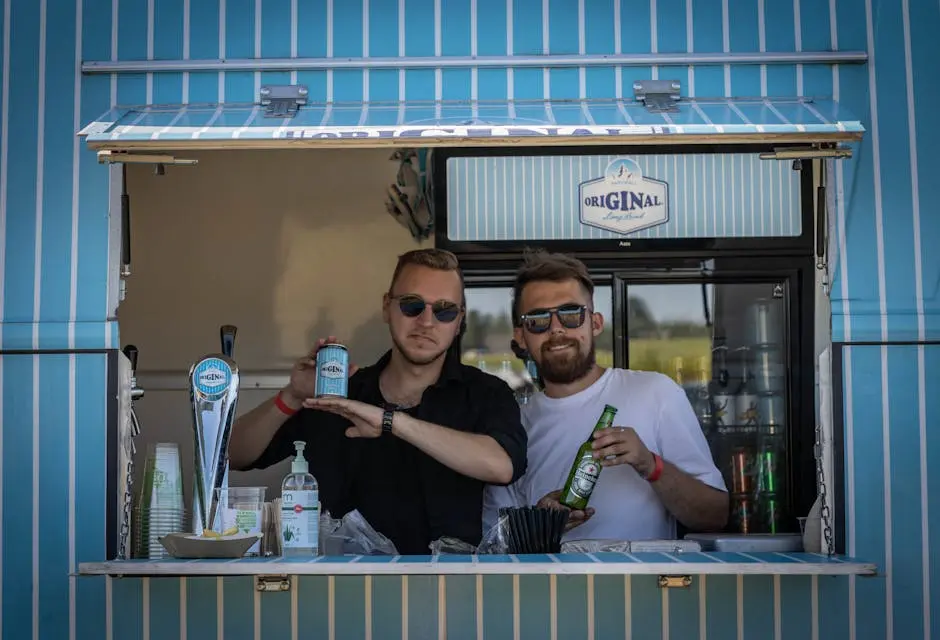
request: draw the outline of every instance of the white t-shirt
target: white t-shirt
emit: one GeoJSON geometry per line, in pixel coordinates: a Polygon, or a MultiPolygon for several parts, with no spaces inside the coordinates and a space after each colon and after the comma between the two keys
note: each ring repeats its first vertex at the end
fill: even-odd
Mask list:
{"type": "MultiPolygon", "coordinates": [[[[548,493],[562,489],[578,449],[589,437],[606,403],[618,408],[613,425],[633,427],[647,448],[675,466],[710,486],[726,491],[724,480],[714,463],[705,437],[683,389],[665,375],[651,372],[608,368],[597,381],[585,390],[565,398],[550,398],[539,392],[522,407],[522,421],[528,435],[528,466],[524,476],[509,486],[488,486],[484,498],[484,533],[496,523],[499,508],[532,505],[548,493]]],[[[566,533],[562,540],[587,539],[648,540],[676,538],[676,523],[649,483],[628,464],[603,468],[588,504],[596,511],[588,521],[566,533]]]]}

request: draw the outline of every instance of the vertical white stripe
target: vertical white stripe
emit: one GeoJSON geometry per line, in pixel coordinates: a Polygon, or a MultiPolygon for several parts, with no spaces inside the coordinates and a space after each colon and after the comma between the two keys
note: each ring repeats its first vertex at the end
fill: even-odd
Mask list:
{"type": "Polygon", "coordinates": [[[670,632],[669,627],[669,590],[666,588],[660,588],[661,596],[661,608],[662,606],[661,620],[662,640],[669,640],[669,636],[670,632]]]}
{"type": "MultiPolygon", "coordinates": [[[[262,42],[262,0],[255,0],[254,40],[254,55],[256,59],[261,58],[262,42]]],[[[261,75],[261,71],[254,71],[254,91],[251,97],[252,101],[260,100],[261,75]]]]}
{"type": "MultiPolygon", "coordinates": [[[[871,0],[865,0],[867,45],[869,58],[868,64],[874,197],[878,288],[881,323],[881,341],[888,341],[886,298],[886,269],[884,253],[884,228],[881,183],[879,119],[876,76],[875,72],[876,58],[871,0]]],[[[886,345],[881,347],[881,383],[884,498],[885,570],[886,640],[893,639],[893,577],[891,483],[890,425],[887,368],[888,353],[886,345]]]]}
{"type": "Polygon", "coordinates": [[[773,610],[774,632],[774,640],[782,640],[781,596],[781,577],[779,574],[773,576],[773,610]]]}
{"type": "MultiPolygon", "coordinates": [[[[112,0],[111,15],[111,40],[110,44],[111,60],[113,62],[118,60],[118,47],[119,41],[118,37],[119,25],[119,0],[112,0]]],[[[113,73],[110,76],[110,88],[111,92],[110,99],[110,104],[112,107],[116,104],[117,98],[117,74],[113,73]]]]}
{"type": "MultiPolygon", "coordinates": [[[[578,23],[579,55],[586,55],[586,33],[585,10],[585,0],[578,0],[578,23]]],[[[587,98],[586,91],[586,68],[582,66],[579,69],[579,98],[583,100],[587,98]]]]}
{"type": "MultiPolygon", "coordinates": [[[[298,0],[291,0],[290,13],[291,58],[294,59],[298,57],[298,0]]],[[[297,70],[292,68],[290,76],[290,84],[297,84],[297,70]]]]}
{"type": "MultiPolygon", "coordinates": [[[[369,0],[362,0],[362,38],[363,42],[362,49],[362,54],[364,58],[368,58],[370,49],[369,44],[370,24],[369,15],[369,0]]],[[[360,127],[366,124],[365,119],[368,109],[370,81],[370,73],[368,68],[364,68],[362,72],[362,95],[363,109],[360,123],[360,127]]]]}
{"type": "Polygon", "coordinates": [[[447,634],[447,629],[446,614],[447,610],[446,603],[446,575],[438,575],[438,640],[446,640],[447,634]]]}
{"type": "Polygon", "coordinates": [[[813,575],[811,578],[811,640],[819,640],[819,602],[818,579],[818,575],[813,575]]]}
{"type": "Polygon", "coordinates": [[[217,604],[216,613],[217,635],[217,640],[224,640],[224,585],[222,577],[217,577],[216,588],[216,596],[217,604]]]}
{"type": "Polygon", "coordinates": [[[550,632],[550,640],[558,640],[557,615],[557,574],[550,574],[549,579],[550,594],[549,597],[549,610],[550,632]]]}
{"type": "MultiPolygon", "coordinates": [[[[587,640],[594,640],[595,636],[595,630],[594,577],[591,573],[586,576],[587,624],[587,640]]],[[[552,160],[554,164],[554,158],[552,160]]]]}
{"type": "MultiPolygon", "coordinates": [[[[916,122],[916,111],[914,105],[914,86],[909,7],[909,0],[902,0],[902,14],[904,34],[907,115],[909,135],[913,230],[915,287],[915,302],[917,314],[918,340],[922,342],[926,339],[925,330],[921,234],[920,216],[918,161],[916,122]]],[[[920,460],[922,584],[923,594],[923,618],[925,638],[930,638],[930,582],[929,578],[930,556],[928,514],[929,509],[928,492],[926,401],[926,386],[924,352],[923,346],[919,345],[917,351],[918,373],[918,404],[920,460]]]]}
{"type": "MultiPolygon", "coordinates": [[[[722,0],[722,49],[724,53],[730,53],[730,23],[729,0],[722,0]]],[[[724,64],[724,92],[725,97],[731,97],[731,69],[730,64],[724,64]]]]}
{"type": "MultiPolygon", "coordinates": [[[[614,3],[614,44],[615,54],[622,54],[622,36],[621,13],[621,3],[618,1],[614,3]]],[[[623,67],[619,65],[615,67],[615,96],[618,100],[623,98],[623,82],[622,73],[623,67]]]]}
{"type": "MultiPolygon", "coordinates": [[[[543,55],[550,55],[550,5],[549,0],[542,0],[542,51],[543,55]]],[[[543,67],[543,98],[547,101],[551,99],[551,73],[549,67],[543,67]]],[[[547,108],[550,117],[550,105],[547,108]]],[[[553,118],[549,117],[550,123],[553,118]]]]}
{"type": "Polygon", "coordinates": [[[291,634],[291,640],[298,640],[299,636],[299,626],[298,617],[299,605],[299,596],[300,576],[295,575],[290,577],[291,583],[291,603],[290,612],[291,634]]]}
{"type": "Polygon", "coordinates": [[[187,640],[188,632],[188,614],[187,605],[188,601],[187,590],[187,578],[184,576],[179,579],[179,617],[180,621],[179,640],[187,640]]]}
{"type": "MultiPolygon", "coordinates": [[[[513,56],[513,0],[506,0],[506,19],[507,23],[506,34],[506,52],[507,56],[513,56]]],[[[511,67],[507,69],[507,99],[509,103],[510,118],[514,118],[514,109],[512,102],[514,99],[514,71],[511,67]]]]}
{"type": "MultiPolygon", "coordinates": [[[[434,36],[435,56],[440,57],[442,54],[442,31],[441,0],[434,0],[434,36]]],[[[442,83],[442,69],[439,67],[435,69],[435,117],[438,121],[441,117],[442,83]]]]}
{"type": "MultiPolygon", "coordinates": [[[[766,35],[765,12],[765,0],[758,0],[758,22],[759,52],[766,52],[766,35]]],[[[760,86],[761,96],[767,96],[767,69],[766,64],[760,64],[760,86]]]]}
{"type": "MultiPolygon", "coordinates": [[[[36,136],[37,159],[36,164],[34,274],[34,286],[32,344],[34,351],[39,349],[39,327],[41,308],[41,295],[44,165],[45,110],[46,58],[47,32],[47,0],[40,0],[40,15],[38,57],[37,131],[36,136]]],[[[33,355],[32,386],[32,529],[33,533],[32,548],[32,640],[39,640],[39,598],[40,580],[39,569],[40,547],[40,452],[39,448],[40,416],[40,359],[38,355],[33,355]]],[[[5,129],[4,138],[9,133],[5,129]]]]}
{"type": "MultiPolygon", "coordinates": [[[[793,0],[795,51],[802,52],[802,32],[800,4],[801,0],[793,0]]],[[[797,85],[796,90],[798,96],[804,96],[804,85],[803,64],[797,64],[796,69],[796,81],[797,85]]]]}
{"type": "MultiPolygon", "coordinates": [[[[651,44],[651,53],[658,53],[658,29],[657,8],[657,4],[656,0],[650,0],[650,22],[651,44]]],[[[658,79],[658,66],[653,65],[651,71],[651,79],[658,79]]]]}
{"type": "MultiPolygon", "coordinates": [[[[693,0],[686,0],[686,26],[687,50],[690,54],[694,52],[694,35],[693,12],[693,0]]],[[[688,72],[688,94],[691,98],[695,96],[695,78],[694,65],[689,65],[688,72]]]]}
{"type": "MultiPolygon", "coordinates": [[[[845,458],[847,482],[846,493],[846,540],[847,552],[850,557],[855,557],[856,553],[855,498],[855,459],[854,436],[854,412],[852,362],[852,346],[844,347],[844,382],[843,386],[845,397],[844,403],[845,411],[845,458]]],[[[849,639],[854,639],[856,635],[855,605],[856,601],[856,583],[854,576],[850,576],[849,583],[849,639]]]]}
{"type": "Polygon", "coordinates": [[[625,634],[625,640],[632,640],[632,583],[630,574],[626,574],[624,577],[624,612],[625,634]]]}
{"type": "MultiPolygon", "coordinates": [[[[191,20],[191,0],[183,0],[183,49],[182,54],[184,60],[188,60],[190,56],[191,20]]],[[[182,104],[189,104],[190,72],[183,72],[182,79],[182,104]]]]}
{"type": "Polygon", "coordinates": [[[363,582],[364,586],[364,636],[365,640],[371,640],[372,636],[373,610],[372,596],[373,592],[372,576],[366,575],[363,582]]]}
{"type": "Polygon", "coordinates": [[[254,640],[261,640],[262,636],[261,627],[261,597],[260,593],[257,589],[253,591],[253,622],[254,640]]]}
{"type": "MultiPolygon", "coordinates": [[[[402,621],[401,626],[401,636],[403,640],[408,640],[409,636],[409,618],[408,614],[409,608],[408,583],[408,576],[404,574],[401,578],[401,617],[402,621]]],[[[329,638],[333,638],[332,626],[329,638]]]]}
{"type": "MultiPolygon", "coordinates": [[[[483,580],[483,576],[479,573],[476,577],[475,589],[476,603],[475,611],[476,631],[476,636],[477,640],[484,640],[484,632],[483,628],[484,620],[484,603],[483,580]]],[[[506,216],[503,217],[505,221],[506,216]]]]}
{"type": "Polygon", "coordinates": [[[106,640],[113,640],[113,589],[112,576],[105,576],[105,626],[106,640]]]}
{"type": "MultiPolygon", "coordinates": [[[[226,44],[226,0],[219,0],[219,59],[227,59],[226,44]]],[[[223,105],[225,101],[225,70],[218,72],[218,102],[223,105]]]]}
{"type": "Polygon", "coordinates": [[[699,578],[699,600],[698,604],[699,616],[699,640],[706,640],[707,636],[707,576],[703,574],[699,578]]]}
{"type": "MultiPolygon", "coordinates": [[[[326,49],[328,58],[332,58],[334,54],[334,13],[333,0],[326,0],[326,49]]],[[[334,80],[332,68],[327,70],[327,87],[326,87],[328,110],[334,99],[333,82],[334,80]]]]}
{"type": "MultiPolygon", "coordinates": [[[[405,44],[406,24],[406,19],[405,0],[398,0],[398,53],[399,57],[404,57],[406,50],[405,44]]],[[[404,124],[405,112],[404,102],[406,99],[406,73],[405,69],[399,69],[399,89],[398,93],[399,99],[399,117],[396,123],[400,126],[404,124]]]]}
{"type": "MultiPolygon", "coordinates": [[[[838,32],[837,15],[836,0],[829,0],[829,7],[830,34],[831,48],[834,51],[838,50],[838,32]]],[[[839,73],[839,64],[832,65],[833,85],[833,98],[838,101],[839,91],[839,82],[840,78],[839,73]]],[[[839,165],[842,163],[835,163],[839,165]]]]}
{"type": "MultiPolygon", "coordinates": [[[[147,27],[146,38],[147,60],[154,60],[154,6],[155,0],[147,0],[147,27]]],[[[146,75],[146,104],[153,104],[153,73],[148,72],[146,75]]]]}
{"type": "Polygon", "coordinates": [[[141,628],[141,634],[142,640],[150,640],[150,581],[149,577],[143,577],[141,581],[142,583],[142,605],[141,628]]]}
{"type": "Polygon", "coordinates": [[[520,606],[519,575],[512,575],[513,599],[512,605],[513,617],[513,636],[514,640],[520,640],[520,606]]]}
{"type": "MultiPolygon", "coordinates": [[[[69,616],[69,640],[77,640],[76,559],[76,453],[75,449],[76,413],[76,358],[73,352],[69,357],[68,413],[68,516],[69,616]]],[[[78,252],[79,203],[80,199],[80,152],[82,140],[74,135],[72,151],[72,189],[69,310],[68,345],[70,350],[75,348],[75,321],[77,314],[78,252]]],[[[81,124],[81,79],[83,8],[83,0],[75,0],[75,30],[73,104],[73,131],[78,131],[81,124]]],[[[2,426],[0,426],[0,460],[2,460],[2,426]]],[[[2,366],[0,366],[0,388],[2,388],[2,366]]],[[[0,222],[0,237],[3,237],[3,228],[0,222]]],[[[0,163],[0,167],[5,166],[5,158],[0,163]]],[[[2,401],[0,401],[0,416],[2,416],[2,401]]],[[[2,495],[2,481],[0,481],[0,495],[2,495]]],[[[2,278],[0,278],[0,291],[2,291],[2,278]]],[[[0,305],[2,305],[2,293],[0,293],[0,305]]],[[[9,58],[5,53],[4,61],[9,58]]]]}
{"type": "Polygon", "coordinates": [[[743,575],[736,575],[736,610],[737,636],[738,640],[744,640],[744,614],[743,591],[743,575]]]}

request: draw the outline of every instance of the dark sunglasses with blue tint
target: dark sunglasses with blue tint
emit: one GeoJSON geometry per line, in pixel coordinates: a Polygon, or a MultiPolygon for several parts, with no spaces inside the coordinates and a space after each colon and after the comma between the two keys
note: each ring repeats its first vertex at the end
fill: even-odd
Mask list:
{"type": "Polygon", "coordinates": [[[535,309],[521,315],[522,326],[531,333],[538,334],[546,332],[551,326],[553,315],[557,317],[561,326],[567,329],[576,329],[582,326],[586,317],[587,309],[585,305],[571,303],[548,309],[535,309]]]}
{"type": "Polygon", "coordinates": [[[405,294],[398,296],[391,296],[390,299],[398,302],[399,309],[403,315],[410,318],[414,318],[420,316],[424,311],[427,306],[431,307],[434,316],[439,322],[446,323],[451,323],[456,319],[462,309],[461,305],[447,300],[439,300],[432,303],[427,302],[422,298],[415,294],[405,294]]]}

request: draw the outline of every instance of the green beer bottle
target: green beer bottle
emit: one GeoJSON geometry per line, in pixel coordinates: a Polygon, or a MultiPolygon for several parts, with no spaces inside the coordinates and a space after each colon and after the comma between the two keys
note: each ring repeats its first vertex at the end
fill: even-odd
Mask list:
{"type": "Polygon", "coordinates": [[[591,434],[581,446],[578,451],[561,494],[560,503],[574,510],[583,510],[587,505],[602,468],[600,461],[593,458],[593,434],[598,431],[612,426],[617,409],[610,405],[606,405],[591,434]]]}

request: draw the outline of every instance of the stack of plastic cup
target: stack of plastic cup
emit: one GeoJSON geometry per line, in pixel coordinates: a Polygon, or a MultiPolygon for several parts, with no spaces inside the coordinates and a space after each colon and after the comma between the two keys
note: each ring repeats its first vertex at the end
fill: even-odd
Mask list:
{"type": "Polygon", "coordinates": [[[144,474],[133,515],[134,527],[134,557],[154,559],[165,558],[168,554],[158,540],[165,535],[184,531],[185,521],[181,467],[179,449],[177,443],[158,443],[149,445],[144,470],[144,474]]]}
{"type": "MultiPolygon", "coordinates": [[[[230,529],[237,529],[237,534],[263,534],[263,519],[266,487],[231,487],[216,489],[218,512],[221,522],[219,526],[213,528],[220,533],[230,529]]],[[[261,555],[261,544],[260,540],[247,550],[246,555],[251,556],[261,555]]]]}

